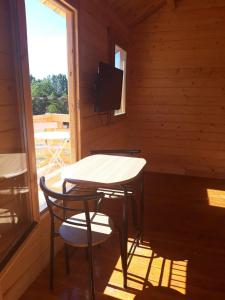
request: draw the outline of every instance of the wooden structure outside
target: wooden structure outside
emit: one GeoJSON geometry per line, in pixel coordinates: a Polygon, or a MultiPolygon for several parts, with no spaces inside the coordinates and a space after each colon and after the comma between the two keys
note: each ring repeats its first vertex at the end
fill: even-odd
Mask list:
{"type": "MultiPolygon", "coordinates": [[[[33,118],[34,129],[34,133],[40,132],[51,131],[57,131],[70,132],[70,118],[68,114],[62,114],[49,113],[42,115],[34,115],[33,118]]],[[[50,140],[45,140],[35,139],[35,143],[36,157],[37,168],[39,168],[47,165],[52,156],[56,150],[57,144],[60,148],[64,142],[62,141],[52,139],[50,140]],[[49,151],[51,149],[51,145],[54,146],[55,150],[49,151]],[[49,146],[49,148],[45,146],[49,146]]],[[[60,155],[65,163],[71,163],[71,143],[69,142],[65,144],[65,146],[60,155]]]]}
{"type": "Polygon", "coordinates": [[[34,115],[33,118],[34,127],[35,129],[35,124],[48,123],[57,123],[57,129],[69,128],[69,115],[67,114],[61,114],[51,113],[47,113],[43,115],[34,115]]]}

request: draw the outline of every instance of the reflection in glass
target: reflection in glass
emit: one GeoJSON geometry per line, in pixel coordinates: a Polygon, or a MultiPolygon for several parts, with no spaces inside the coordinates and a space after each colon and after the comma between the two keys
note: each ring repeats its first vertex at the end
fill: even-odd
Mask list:
{"type": "Polygon", "coordinates": [[[0,155],[0,259],[1,257],[0,263],[2,263],[12,250],[13,248],[22,238],[31,224],[31,211],[28,198],[29,194],[27,175],[26,153],[5,153],[0,155]]]}

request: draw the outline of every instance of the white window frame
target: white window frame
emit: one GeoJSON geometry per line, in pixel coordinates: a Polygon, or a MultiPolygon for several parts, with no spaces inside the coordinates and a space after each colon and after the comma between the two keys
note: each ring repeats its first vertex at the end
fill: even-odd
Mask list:
{"type": "Polygon", "coordinates": [[[114,65],[120,69],[124,71],[123,76],[122,93],[121,100],[121,105],[120,109],[116,110],[114,110],[114,116],[117,116],[122,115],[126,113],[126,77],[127,59],[127,54],[126,50],[116,44],[115,47],[115,49],[114,58],[119,51],[120,55],[120,66],[116,66],[116,60],[114,64],[114,65]]]}

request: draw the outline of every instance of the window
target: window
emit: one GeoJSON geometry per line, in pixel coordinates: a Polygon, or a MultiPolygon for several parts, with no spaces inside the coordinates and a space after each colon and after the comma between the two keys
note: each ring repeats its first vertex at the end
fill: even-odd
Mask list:
{"type": "Polygon", "coordinates": [[[121,106],[119,110],[115,110],[114,113],[115,116],[123,114],[125,114],[126,110],[126,68],[127,56],[127,52],[123,49],[117,45],[115,45],[115,67],[120,69],[123,70],[124,74],[123,75],[123,84],[122,91],[121,106]]]}
{"type": "MultiPolygon", "coordinates": [[[[31,200],[32,195],[31,188],[32,185],[31,178],[30,166],[28,162],[28,140],[26,137],[26,131],[28,127],[26,116],[27,108],[24,102],[24,93],[22,93],[22,81],[20,78],[22,71],[22,62],[21,57],[25,57],[22,53],[20,45],[17,38],[19,21],[17,13],[18,11],[17,1],[6,1],[4,4],[0,0],[1,22],[8,25],[5,29],[7,33],[13,33],[9,37],[8,42],[4,46],[4,52],[0,52],[1,69],[6,71],[6,75],[10,69],[10,77],[4,81],[3,71],[0,83],[1,88],[0,111],[0,138],[1,142],[0,147],[0,271],[4,267],[10,258],[35,225],[31,200]],[[6,54],[9,59],[5,60],[6,54]]],[[[5,38],[1,30],[0,37],[1,41],[5,38]]]]}

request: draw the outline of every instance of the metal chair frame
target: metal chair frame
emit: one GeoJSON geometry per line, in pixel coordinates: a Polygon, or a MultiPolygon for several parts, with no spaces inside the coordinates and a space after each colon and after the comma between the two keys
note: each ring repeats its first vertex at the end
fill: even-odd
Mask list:
{"type": "MultiPolygon", "coordinates": [[[[139,238],[142,242],[143,217],[143,207],[141,204],[140,225],[137,224],[137,216],[136,201],[134,195],[134,186],[132,183],[127,185],[122,185],[106,188],[100,186],[96,189],[84,184],[86,183],[81,183],[75,179],[65,178],[63,184],[63,193],[70,193],[77,190],[81,190],[85,193],[96,192],[101,193],[105,196],[101,198],[96,202],[96,211],[100,211],[102,202],[103,200],[107,201],[107,197],[121,198],[123,205],[123,215],[122,217],[123,221],[122,228],[115,226],[119,234],[120,240],[121,256],[123,273],[124,283],[124,288],[128,287],[127,286],[127,266],[126,268],[127,260],[127,236],[125,235],[125,231],[127,234],[127,207],[129,202],[131,202],[132,208],[132,214],[133,224],[137,230],[138,234],[137,237],[136,242],[139,243],[139,238]],[[73,186],[67,189],[67,182],[73,186]]],[[[90,155],[99,154],[115,155],[128,156],[135,156],[142,151],[135,149],[115,149],[111,150],[107,149],[108,150],[92,150],[90,155]]],[[[141,180],[142,183],[141,186],[143,190],[143,180],[141,180]]]]}
{"type": "MultiPolygon", "coordinates": [[[[93,265],[92,246],[93,248],[92,241],[91,221],[90,217],[89,202],[90,201],[98,202],[104,195],[103,193],[81,194],[78,195],[69,193],[63,193],[63,194],[55,192],[47,188],[44,177],[40,177],[40,186],[44,194],[50,214],[51,220],[50,248],[50,288],[53,289],[54,262],[54,239],[60,235],[56,230],[55,225],[55,219],[65,222],[71,225],[83,226],[83,227],[87,228],[87,251],[89,270],[89,280],[91,299],[94,300],[95,298],[94,280],[93,265]],[[73,208],[69,207],[68,203],[72,202],[78,202],[83,203],[83,210],[85,214],[86,219],[86,223],[83,224],[69,221],[66,213],[71,213],[81,211],[81,209],[73,208]],[[59,203],[62,202],[62,204],[59,203]]],[[[66,272],[69,273],[70,271],[69,264],[69,260],[68,245],[64,241],[64,245],[66,268],[66,272]]],[[[120,238],[120,248],[121,246],[121,236],[120,238]]]]}

